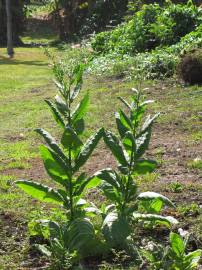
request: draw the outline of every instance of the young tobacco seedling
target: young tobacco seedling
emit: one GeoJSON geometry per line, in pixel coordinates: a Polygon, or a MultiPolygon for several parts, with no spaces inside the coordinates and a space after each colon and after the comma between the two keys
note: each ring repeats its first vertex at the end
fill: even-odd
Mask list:
{"type": "Polygon", "coordinates": [[[182,238],[179,234],[172,232],[171,231],[169,238],[170,238],[170,242],[168,246],[158,245],[154,245],[152,251],[144,250],[143,249],[142,254],[146,259],[146,263],[148,266],[148,262],[151,270],[159,270],[163,269],[168,270],[187,270],[196,269],[199,263],[200,258],[202,254],[202,250],[199,249],[194,251],[187,254],[186,253],[186,247],[189,239],[189,235],[185,237],[185,239],[182,238]]]}
{"type": "Polygon", "coordinates": [[[161,216],[159,214],[163,206],[166,205],[173,207],[174,205],[169,199],[162,195],[154,192],[146,192],[138,194],[137,186],[134,180],[137,176],[153,172],[157,165],[155,161],[143,158],[143,156],[149,145],[151,134],[152,126],[159,113],[152,117],[148,115],[146,119],[143,123],[143,116],[147,106],[149,104],[154,101],[149,100],[144,101],[140,92],[133,88],[132,103],[130,104],[123,98],[120,99],[126,107],[128,114],[121,109],[115,114],[117,127],[120,138],[108,130],[104,132],[104,141],[118,162],[118,166],[119,172],[109,169],[102,170],[96,173],[94,177],[99,178],[102,182],[101,188],[109,201],[111,201],[112,205],[108,207],[103,224],[103,232],[108,242],[115,246],[123,244],[126,238],[130,235],[131,227],[130,225],[132,221],[140,220],[154,224],[163,224],[169,227],[173,224],[178,222],[173,218],[161,216]],[[139,211],[140,207],[143,209],[143,213],[139,211]]]}
{"type": "MultiPolygon", "coordinates": [[[[89,220],[85,218],[90,210],[90,205],[82,198],[86,189],[94,187],[100,182],[91,177],[87,178],[85,173],[79,173],[80,168],[86,163],[94,149],[103,135],[103,129],[101,128],[84,143],[80,140],[84,130],[84,121],[83,117],[87,109],[89,101],[89,96],[87,93],[77,106],[72,107],[74,101],[81,89],[82,85],[82,77],[85,65],[81,64],[76,66],[71,73],[67,76],[59,64],[54,64],[54,71],[56,79],[55,83],[59,91],[59,95],[56,96],[54,102],[47,100],[46,101],[52,112],[55,120],[62,130],[62,135],[59,144],[45,129],[36,129],[37,133],[41,135],[47,144],[40,146],[40,151],[47,173],[56,184],[54,188],[46,186],[43,184],[31,181],[22,180],[16,181],[16,185],[33,197],[43,202],[54,203],[63,207],[66,211],[68,223],[63,228],[55,222],[49,222],[51,235],[52,247],[56,254],[65,250],[70,252],[79,251],[81,247],[87,243],[89,239],[93,239],[95,233],[93,225],[89,220]]],[[[43,253],[50,254],[50,250],[43,253]]]]}

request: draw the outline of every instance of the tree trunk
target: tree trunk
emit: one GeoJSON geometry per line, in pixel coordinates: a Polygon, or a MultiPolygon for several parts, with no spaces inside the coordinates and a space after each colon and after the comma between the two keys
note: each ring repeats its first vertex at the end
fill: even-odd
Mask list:
{"type": "Polygon", "coordinates": [[[6,6],[7,22],[7,52],[9,56],[10,57],[12,58],[14,54],[13,45],[13,36],[12,21],[12,17],[11,4],[11,0],[6,0],[6,6]]]}
{"type": "MultiPolygon", "coordinates": [[[[19,36],[22,32],[24,29],[24,19],[23,10],[24,0],[10,0],[11,2],[12,22],[12,26],[13,32],[12,30],[13,38],[13,44],[14,46],[18,46],[23,44],[19,36]]],[[[6,46],[7,44],[7,25],[6,6],[6,0],[0,0],[0,46],[6,46]]]]}

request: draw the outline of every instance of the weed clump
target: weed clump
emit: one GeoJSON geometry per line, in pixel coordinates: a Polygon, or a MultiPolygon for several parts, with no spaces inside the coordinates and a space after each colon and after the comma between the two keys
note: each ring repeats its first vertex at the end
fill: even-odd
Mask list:
{"type": "Polygon", "coordinates": [[[202,49],[195,49],[183,55],[180,62],[178,66],[178,72],[179,76],[185,83],[192,84],[198,84],[202,83],[202,49]]]}

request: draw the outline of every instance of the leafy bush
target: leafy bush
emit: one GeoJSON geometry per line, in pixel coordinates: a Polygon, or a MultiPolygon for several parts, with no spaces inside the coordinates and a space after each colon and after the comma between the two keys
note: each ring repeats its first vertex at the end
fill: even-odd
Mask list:
{"type": "Polygon", "coordinates": [[[141,73],[143,78],[149,79],[169,77],[175,74],[176,68],[180,60],[180,55],[185,52],[194,49],[202,47],[202,24],[193,31],[181,38],[179,42],[175,44],[170,46],[158,47],[150,52],[139,53],[133,56],[126,54],[123,55],[120,53],[115,52],[104,55],[95,56],[91,63],[90,67],[88,68],[88,72],[95,75],[100,75],[113,76],[117,77],[120,73],[125,75],[130,78],[139,76],[141,73]]]}
{"type": "Polygon", "coordinates": [[[178,73],[181,79],[186,83],[193,84],[202,83],[202,49],[196,49],[187,53],[182,57],[180,62],[178,66],[178,73]]]}
{"type": "Polygon", "coordinates": [[[201,9],[194,6],[190,0],[186,5],[180,4],[174,4],[170,3],[163,7],[158,4],[144,5],[142,6],[141,10],[137,11],[129,22],[126,22],[109,32],[103,32],[96,35],[92,41],[92,46],[95,51],[99,53],[108,53],[114,51],[118,52],[122,54],[130,53],[142,52],[153,49],[160,45],[167,45],[174,44],[179,41],[181,37],[194,30],[202,21],[202,14],[201,9]]]}

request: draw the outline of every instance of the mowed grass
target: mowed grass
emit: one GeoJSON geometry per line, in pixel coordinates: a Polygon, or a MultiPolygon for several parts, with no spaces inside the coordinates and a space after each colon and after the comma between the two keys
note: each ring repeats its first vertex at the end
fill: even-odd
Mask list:
{"type": "MultiPolygon", "coordinates": [[[[58,134],[58,130],[56,129],[50,113],[43,100],[46,98],[53,98],[56,93],[55,87],[52,81],[53,76],[51,69],[48,64],[49,62],[42,48],[16,48],[14,60],[7,58],[5,49],[1,49],[0,62],[0,238],[2,241],[0,245],[0,269],[28,269],[22,266],[22,262],[27,261],[27,256],[29,249],[29,240],[27,232],[27,222],[37,213],[40,217],[45,210],[41,204],[30,198],[16,188],[13,184],[14,180],[19,179],[22,175],[29,179],[31,170],[33,179],[47,182],[47,176],[40,169],[38,163],[39,158],[38,147],[41,141],[33,130],[38,127],[42,127],[54,134],[58,134]]],[[[164,135],[166,143],[167,127],[171,130],[175,129],[177,134],[182,135],[181,139],[186,142],[187,146],[193,145],[197,145],[198,149],[196,156],[200,154],[201,140],[201,125],[202,91],[200,87],[188,87],[184,88],[171,82],[167,83],[155,82],[146,82],[141,86],[150,88],[144,91],[148,98],[156,100],[149,112],[154,113],[160,111],[162,114],[157,123],[154,132],[166,130],[164,135]]],[[[126,98],[130,95],[132,87],[136,86],[136,82],[127,82],[123,80],[96,78],[89,76],[84,80],[84,86],[81,95],[82,96],[88,91],[90,95],[90,101],[89,111],[86,116],[86,126],[87,130],[84,137],[88,137],[93,131],[102,126],[115,130],[114,111],[118,109],[121,105],[117,98],[118,96],[122,96],[126,98]]],[[[161,176],[157,173],[148,178],[147,182],[156,182],[161,176]]],[[[99,164],[99,158],[103,159],[102,155],[95,161],[99,164]]]]}

